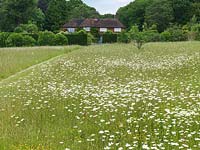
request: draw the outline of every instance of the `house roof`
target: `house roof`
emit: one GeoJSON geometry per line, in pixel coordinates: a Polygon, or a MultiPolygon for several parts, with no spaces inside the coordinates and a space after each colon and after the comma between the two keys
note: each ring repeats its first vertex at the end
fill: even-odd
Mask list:
{"type": "Polygon", "coordinates": [[[85,20],[83,19],[72,19],[71,21],[63,25],[64,28],[76,28],[80,26],[80,24],[85,20]]]}
{"type": "Polygon", "coordinates": [[[99,19],[85,19],[80,25],[79,27],[97,27],[97,23],[99,22],[99,19]]]}
{"type": "Polygon", "coordinates": [[[86,27],[92,27],[107,28],[125,28],[125,26],[117,19],[74,19],[64,25],[63,27],[66,28],[71,28],[86,27]]]}
{"type": "Polygon", "coordinates": [[[125,26],[117,19],[103,19],[99,20],[99,22],[97,23],[97,27],[99,27],[103,28],[103,27],[107,28],[111,27],[118,28],[124,28],[125,26]]]}

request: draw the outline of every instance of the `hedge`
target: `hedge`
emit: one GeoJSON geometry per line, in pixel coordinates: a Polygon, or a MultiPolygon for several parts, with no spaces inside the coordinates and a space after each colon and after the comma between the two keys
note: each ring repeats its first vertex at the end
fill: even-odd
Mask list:
{"type": "Polygon", "coordinates": [[[117,42],[117,37],[118,39],[117,34],[111,33],[113,34],[109,33],[110,34],[105,33],[104,35],[103,33],[103,41],[101,42],[106,43],[113,43],[117,42]]]}
{"type": "Polygon", "coordinates": [[[64,35],[66,36],[68,40],[68,44],[71,45],[88,45],[88,35],[86,34],[68,34],[64,35]]]}

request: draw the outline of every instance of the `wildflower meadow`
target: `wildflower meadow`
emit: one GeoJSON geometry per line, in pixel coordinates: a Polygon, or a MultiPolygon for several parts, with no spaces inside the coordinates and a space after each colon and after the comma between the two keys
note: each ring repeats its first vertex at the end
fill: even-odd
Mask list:
{"type": "Polygon", "coordinates": [[[173,42],[171,43],[151,43],[144,45],[142,49],[138,50],[133,44],[122,44],[96,45],[85,47],[81,47],[69,53],[63,53],[54,59],[47,61],[28,69],[24,72],[5,80],[0,81],[0,150],[200,150],[200,42],[173,42]]]}

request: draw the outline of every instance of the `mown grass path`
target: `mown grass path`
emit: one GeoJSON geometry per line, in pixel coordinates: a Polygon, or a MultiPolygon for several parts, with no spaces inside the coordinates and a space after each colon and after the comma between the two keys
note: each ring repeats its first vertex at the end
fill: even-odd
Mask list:
{"type": "Polygon", "coordinates": [[[34,67],[23,75],[18,75],[18,77],[9,81],[5,84],[0,84],[0,149],[5,150],[11,149],[22,150],[35,149],[50,150],[63,150],[67,149],[76,150],[127,149],[143,150],[147,149],[161,149],[172,150],[187,149],[198,150],[200,145],[200,55],[200,42],[187,42],[185,43],[152,43],[145,45],[144,49],[138,50],[132,45],[119,44],[109,45],[91,46],[72,52],[53,60],[34,67]]]}

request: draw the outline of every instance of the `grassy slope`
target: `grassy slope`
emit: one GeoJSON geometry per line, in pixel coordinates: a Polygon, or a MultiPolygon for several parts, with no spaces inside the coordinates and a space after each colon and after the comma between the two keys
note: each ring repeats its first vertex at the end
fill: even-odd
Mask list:
{"type": "Polygon", "coordinates": [[[4,84],[0,84],[0,149],[19,149],[28,150],[30,146],[37,148],[61,150],[68,148],[75,150],[94,150],[108,148],[115,149],[122,147],[125,149],[143,149],[146,147],[156,147],[159,149],[177,149],[189,147],[194,150],[199,148],[200,143],[199,139],[200,105],[200,95],[199,91],[200,85],[200,43],[196,42],[188,42],[186,43],[156,43],[146,45],[144,49],[139,51],[131,45],[107,45],[87,47],[79,51],[75,51],[57,59],[39,66],[31,70],[27,75],[19,77],[16,81],[4,84]]]}
{"type": "Polygon", "coordinates": [[[0,80],[4,79],[16,73],[33,65],[44,61],[56,56],[66,53],[71,50],[71,47],[66,48],[60,47],[35,47],[31,48],[8,48],[0,49],[0,80]]]}

